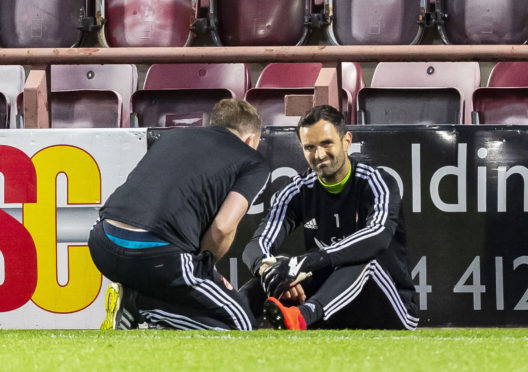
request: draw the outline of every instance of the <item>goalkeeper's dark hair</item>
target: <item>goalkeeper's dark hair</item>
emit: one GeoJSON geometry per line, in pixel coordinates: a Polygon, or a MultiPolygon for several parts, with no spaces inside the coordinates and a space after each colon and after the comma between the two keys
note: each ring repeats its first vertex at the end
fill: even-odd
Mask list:
{"type": "Polygon", "coordinates": [[[313,108],[306,112],[304,116],[299,120],[298,125],[296,129],[297,135],[299,138],[300,128],[310,126],[316,123],[321,120],[324,120],[334,125],[338,133],[341,138],[345,135],[346,129],[345,120],[343,116],[338,110],[331,106],[327,105],[320,105],[313,108]]]}
{"type": "Polygon", "coordinates": [[[210,126],[219,126],[231,129],[236,131],[242,135],[250,133],[261,134],[261,120],[260,116],[252,105],[245,101],[237,99],[223,99],[216,104],[213,108],[210,119],[210,126]]]}

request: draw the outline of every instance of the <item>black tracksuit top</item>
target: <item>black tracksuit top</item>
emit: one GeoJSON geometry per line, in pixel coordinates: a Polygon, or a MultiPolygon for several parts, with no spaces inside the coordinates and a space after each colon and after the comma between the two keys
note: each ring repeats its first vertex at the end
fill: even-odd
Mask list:
{"type": "Polygon", "coordinates": [[[168,131],[152,146],[128,177],[125,183],[116,189],[106,202],[100,212],[100,217],[112,219],[150,231],[175,246],[189,253],[199,252],[201,238],[212,222],[229,192],[234,191],[245,197],[250,205],[266,185],[269,174],[269,167],[260,154],[241,141],[238,137],[225,128],[224,127],[187,128],[168,131]]]}
{"type": "Polygon", "coordinates": [[[351,156],[351,174],[342,191],[333,195],[322,186],[312,169],[292,178],[291,182],[279,191],[268,214],[260,224],[253,237],[246,247],[243,256],[244,261],[253,274],[257,272],[263,258],[275,255],[285,237],[299,225],[303,224],[306,251],[324,249],[329,255],[332,266],[363,264],[375,259],[381,264],[393,279],[404,301],[411,301],[415,291],[412,283],[408,261],[406,235],[404,228],[400,194],[396,181],[385,171],[362,162],[351,156]]]}

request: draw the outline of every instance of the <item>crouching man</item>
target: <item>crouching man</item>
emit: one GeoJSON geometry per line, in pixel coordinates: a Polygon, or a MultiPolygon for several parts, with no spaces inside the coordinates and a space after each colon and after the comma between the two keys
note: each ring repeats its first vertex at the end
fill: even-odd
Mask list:
{"type": "Polygon", "coordinates": [[[167,132],[153,145],[131,173],[124,184],[115,190],[100,211],[100,221],[95,224],[90,234],[89,245],[93,261],[101,272],[114,283],[108,287],[105,302],[106,317],[101,329],[124,329],[137,328],[139,323],[145,321],[153,328],[194,329],[223,329],[252,330],[256,323],[248,306],[241,297],[216,270],[214,265],[230,248],[238,225],[250,205],[266,184],[270,170],[257,150],[261,133],[260,118],[253,106],[244,101],[229,99],[216,104],[211,115],[211,127],[187,129],[167,132]]]}

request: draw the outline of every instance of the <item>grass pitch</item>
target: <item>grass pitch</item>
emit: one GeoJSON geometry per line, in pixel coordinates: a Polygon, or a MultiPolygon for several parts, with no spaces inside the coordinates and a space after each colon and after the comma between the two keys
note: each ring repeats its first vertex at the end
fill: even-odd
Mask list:
{"type": "Polygon", "coordinates": [[[431,371],[528,371],[528,329],[424,329],[413,332],[401,331],[315,331],[299,332],[262,330],[251,332],[156,331],[150,330],[122,331],[46,331],[42,330],[22,331],[0,331],[0,371],[173,371],[177,370],[202,371],[431,371]]]}

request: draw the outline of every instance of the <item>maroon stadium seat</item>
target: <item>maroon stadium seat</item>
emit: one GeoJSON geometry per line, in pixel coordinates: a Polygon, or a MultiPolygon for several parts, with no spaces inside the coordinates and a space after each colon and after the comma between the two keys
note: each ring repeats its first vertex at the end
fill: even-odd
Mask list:
{"type": "MultiPolygon", "coordinates": [[[[418,23],[420,16],[425,13],[424,0],[333,0],[333,7],[328,7],[332,21],[328,29],[329,38],[332,43],[344,45],[417,44],[421,40],[424,31],[423,26],[418,23]]],[[[332,1],[325,0],[325,4],[332,1]]]]}
{"type": "MultiPolygon", "coordinates": [[[[263,69],[255,86],[257,88],[285,87],[294,88],[313,87],[323,64],[319,63],[270,63],[263,69]]],[[[353,94],[363,87],[364,83],[361,68],[359,64],[350,62],[344,62],[341,64],[342,72],[342,87],[353,94]]]]}
{"type": "Polygon", "coordinates": [[[524,44],[528,39],[528,8],[526,0],[436,0],[436,6],[439,12],[448,15],[438,25],[438,29],[444,42],[452,44],[524,44]]]}
{"type": "Polygon", "coordinates": [[[296,126],[299,120],[300,116],[286,116],[284,101],[285,95],[293,94],[314,95],[314,89],[292,88],[255,88],[249,90],[246,94],[245,100],[252,104],[257,110],[261,116],[263,126],[296,126]]]}
{"type": "Polygon", "coordinates": [[[233,92],[227,89],[180,89],[178,90],[142,90],[135,92],[132,98],[132,105],[134,114],[137,118],[137,123],[139,127],[162,127],[185,126],[204,126],[209,124],[209,115],[214,105],[221,99],[234,97],[233,92]]]}
{"type": "MultiPolygon", "coordinates": [[[[295,93],[294,88],[301,89],[311,89],[312,95],[314,86],[322,66],[322,63],[270,63],[263,69],[254,89],[252,89],[253,92],[249,95],[249,99],[259,101],[258,105],[264,105],[260,101],[266,97],[271,98],[278,106],[277,111],[284,113],[284,99],[278,99],[280,88],[287,89],[288,94],[306,94],[304,93],[295,93]],[[264,88],[275,88],[266,92],[261,95],[254,90],[264,88]]],[[[349,62],[342,62],[342,72],[343,104],[345,118],[347,123],[355,124],[356,120],[356,101],[357,93],[364,85],[361,67],[358,64],[349,62]]],[[[273,120],[274,125],[286,125],[277,123],[287,122],[289,123],[299,119],[297,117],[293,117],[297,119],[286,118],[282,118],[278,120],[273,120]]],[[[271,102],[265,105],[269,111],[271,102]]],[[[285,92],[282,96],[286,96],[285,92]]]]}
{"type": "Polygon", "coordinates": [[[488,87],[475,90],[473,97],[474,108],[473,121],[476,124],[528,124],[528,62],[499,62],[494,67],[490,75],[488,82],[488,87]]]}
{"type": "Polygon", "coordinates": [[[308,33],[308,29],[305,25],[305,17],[309,12],[311,0],[210,0],[211,7],[218,21],[217,30],[213,30],[213,38],[222,44],[228,46],[273,45],[277,46],[284,45],[295,45],[303,43],[308,33]]]}
{"type": "Polygon", "coordinates": [[[75,45],[79,42],[81,35],[79,30],[81,9],[86,10],[88,0],[1,0],[0,5],[0,46],[7,48],[28,48],[51,47],[70,47],[75,45]]]}
{"type": "Polygon", "coordinates": [[[155,64],[150,67],[145,78],[144,89],[228,89],[232,91],[236,97],[243,98],[246,91],[250,88],[251,84],[250,71],[247,65],[239,63],[233,63],[231,64],[155,64]]]}
{"type": "Polygon", "coordinates": [[[528,87],[528,62],[500,62],[495,65],[490,74],[487,86],[490,87],[528,87]]]}
{"type": "Polygon", "coordinates": [[[145,78],[144,89],[135,93],[132,100],[134,113],[137,119],[137,124],[142,127],[189,126],[198,126],[207,125],[209,121],[208,116],[215,103],[224,98],[243,98],[246,91],[251,85],[250,71],[247,65],[238,63],[227,64],[155,64],[150,67],[145,78]]]}
{"type": "Polygon", "coordinates": [[[263,69],[255,86],[255,88],[275,88],[279,87],[286,88],[306,88],[313,87],[320,71],[322,66],[322,63],[270,63],[263,69]]]}
{"type": "Polygon", "coordinates": [[[119,127],[121,122],[121,111],[122,103],[118,93],[113,91],[105,90],[76,90],[74,91],[56,91],[51,93],[51,106],[52,128],[106,128],[119,127]]]}
{"type": "Polygon", "coordinates": [[[473,98],[473,103],[474,107],[473,120],[475,124],[511,124],[528,125],[528,87],[523,88],[482,88],[475,91],[473,98]]]}
{"type": "Polygon", "coordinates": [[[117,93],[122,101],[122,123],[118,126],[129,127],[131,110],[130,105],[131,96],[137,90],[137,70],[135,65],[53,65],[51,68],[51,89],[53,92],[66,90],[106,90],[117,93]]]}
{"type": "Polygon", "coordinates": [[[377,88],[403,88],[410,87],[415,88],[419,87],[428,88],[455,88],[460,92],[461,98],[460,106],[466,109],[461,111],[462,119],[460,123],[471,124],[472,100],[472,95],[474,90],[480,86],[480,69],[478,63],[473,62],[389,62],[387,63],[379,63],[374,73],[371,86],[377,88]]]}
{"type": "Polygon", "coordinates": [[[16,102],[18,95],[24,90],[25,76],[25,72],[23,66],[12,65],[14,66],[0,66],[0,93],[4,95],[6,103],[8,104],[10,108],[8,118],[9,118],[9,122],[6,127],[9,128],[16,128],[16,102]]]}
{"type": "MultiPolygon", "coordinates": [[[[245,100],[254,105],[262,118],[262,122],[263,126],[296,126],[301,116],[285,116],[285,105],[284,101],[286,95],[314,95],[314,88],[254,88],[249,90],[246,94],[245,100]]],[[[348,104],[351,100],[351,98],[344,89],[342,92],[342,107],[347,108],[343,114],[348,123],[350,119],[350,115],[348,111],[348,104]]]]}
{"type": "Polygon", "coordinates": [[[454,88],[364,88],[358,94],[358,124],[460,124],[462,108],[460,94],[458,90],[454,88]]]}
{"type": "Polygon", "coordinates": [[[179,47],[188,45],[192,40],[192,34],[189,27],[195,19],[196,11],[193,7],[194,0],[105,0],[105,13],[106,23],[104,27],[104,33],[107,44],[112,47],[179,47]]]}

